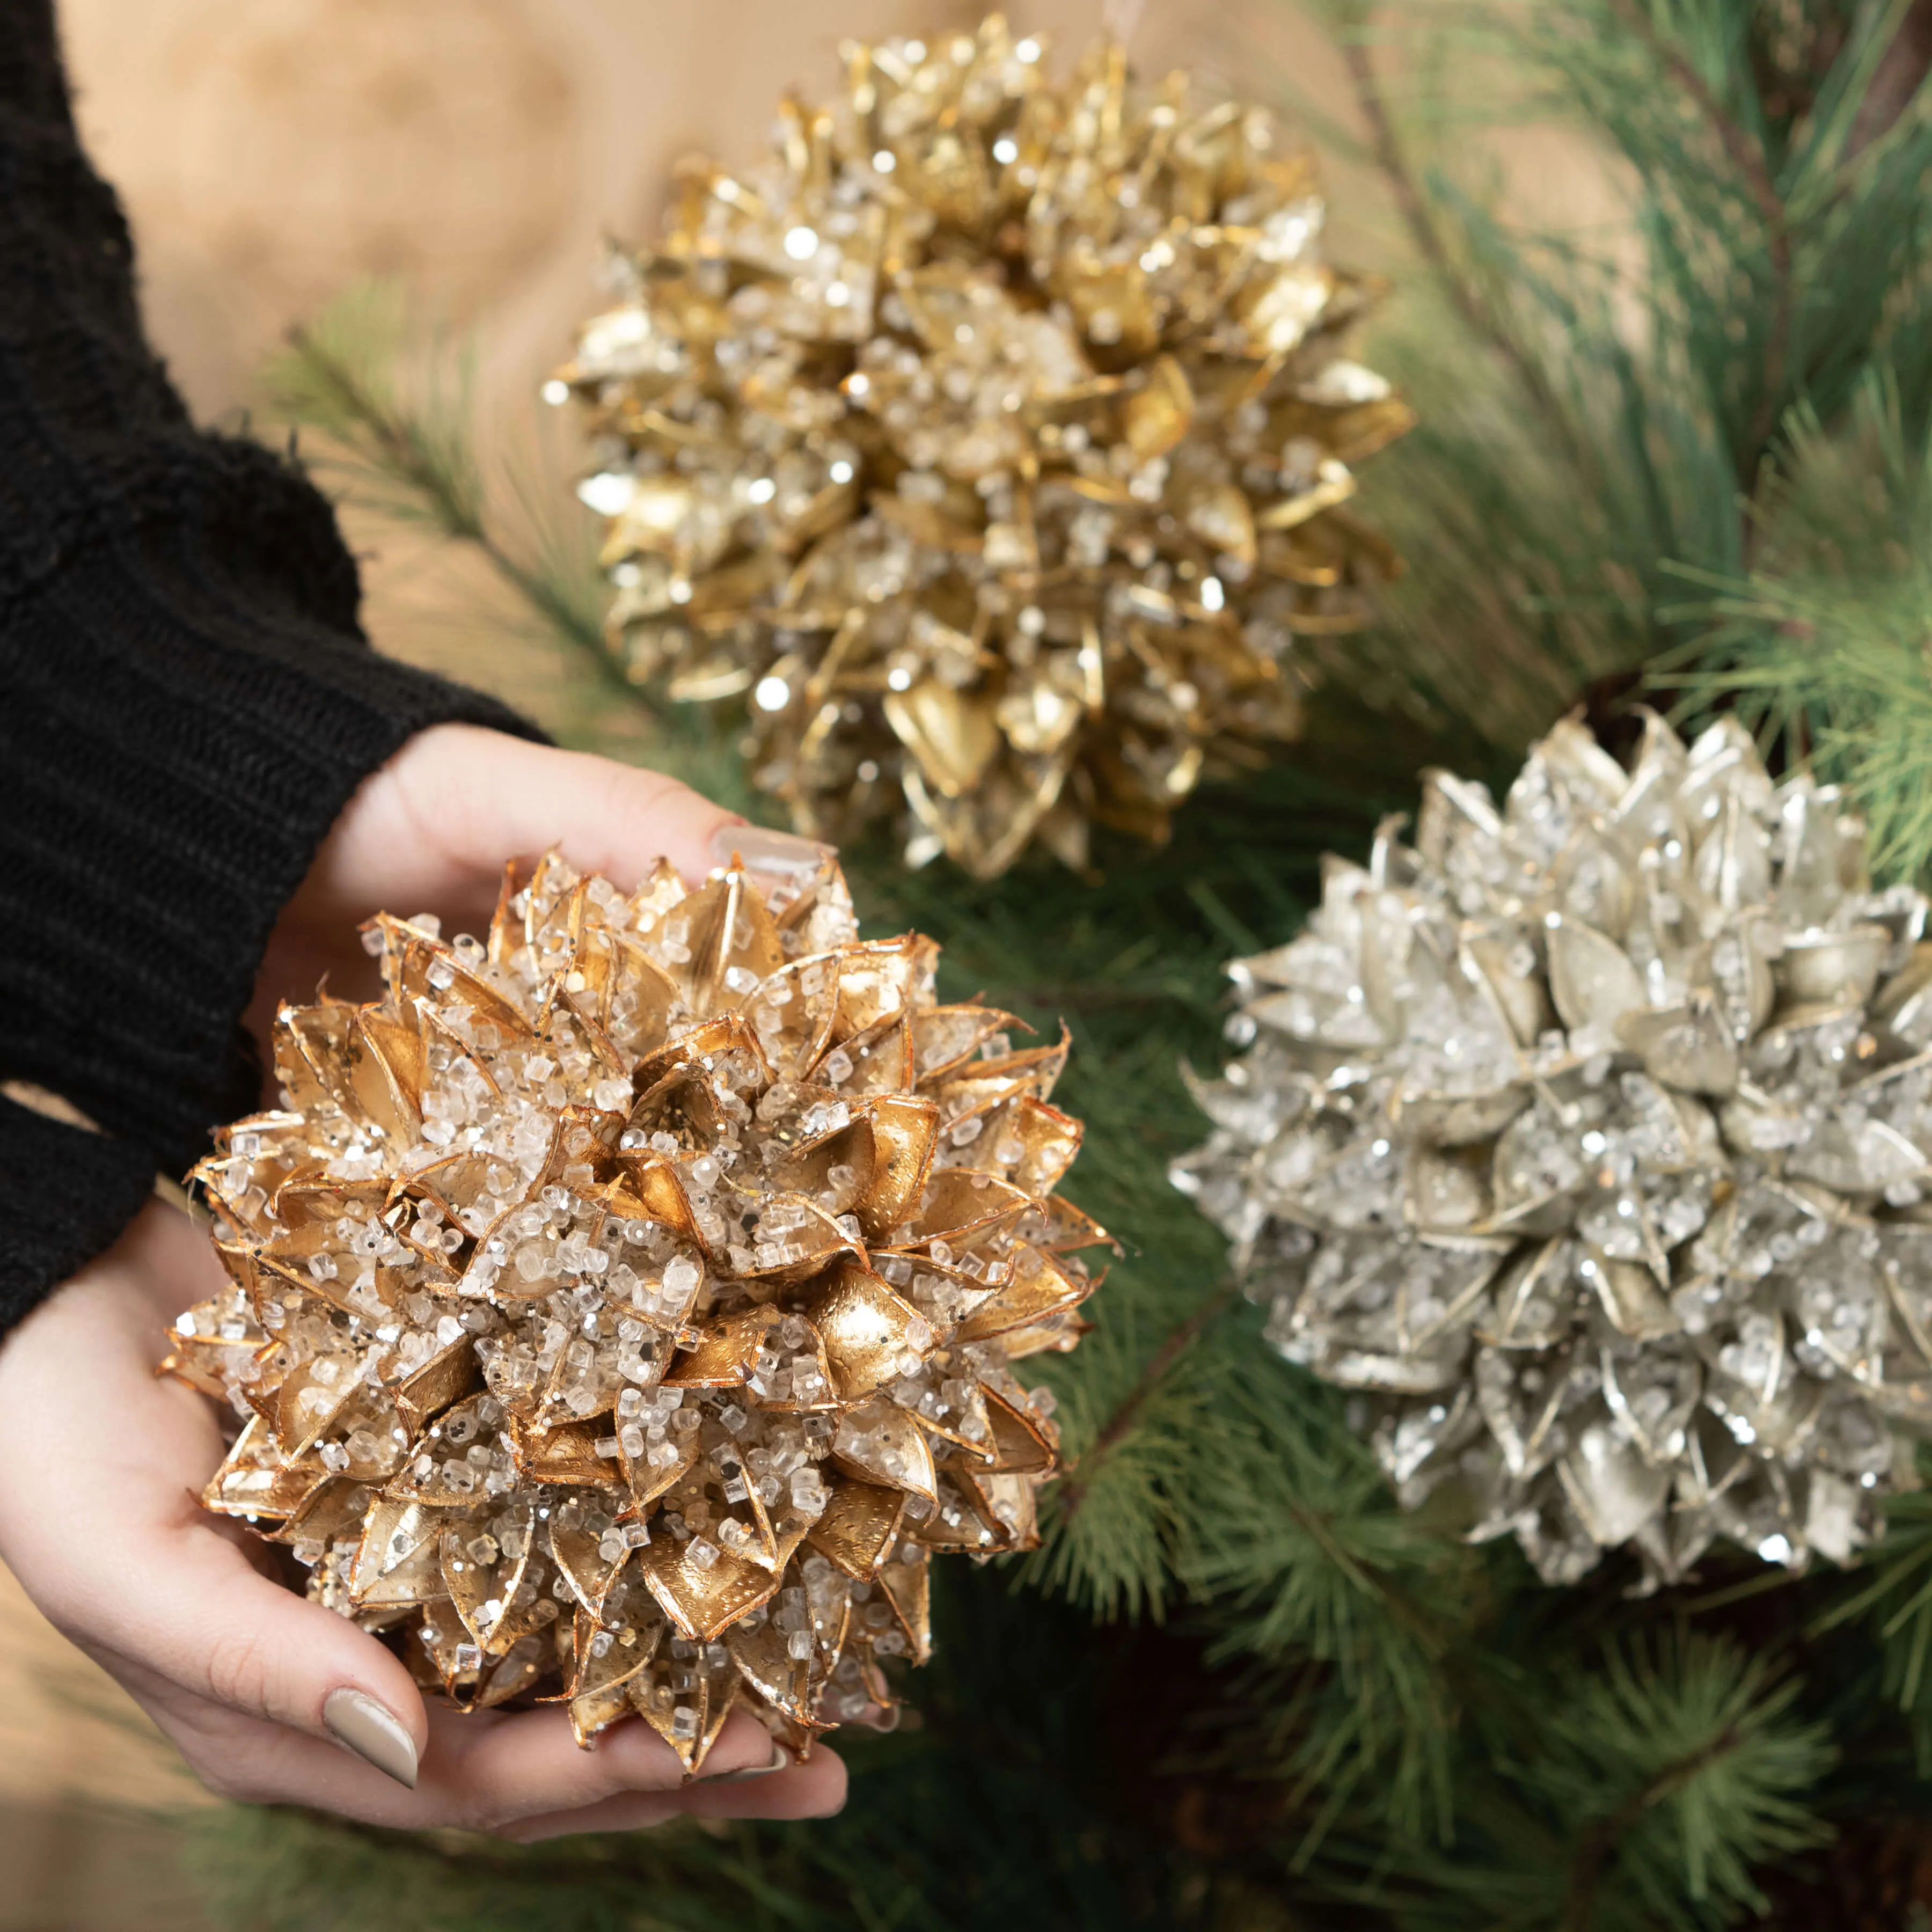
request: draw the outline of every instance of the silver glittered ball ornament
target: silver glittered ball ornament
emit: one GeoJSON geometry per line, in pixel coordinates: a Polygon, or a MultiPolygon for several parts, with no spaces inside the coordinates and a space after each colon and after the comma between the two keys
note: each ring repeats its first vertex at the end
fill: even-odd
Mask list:
{"type": "Polygon", "coordinates": [[[1915,1442],[1932,1431],[1932,952],[1918,892],[1870,886],[1864,825],[1836,791],[1801,776],[1774,784],[1742,727],[1725,719],[1688,746],[1653,716],[1628,772],[1572,719],[1536,745],[1500,807],[1480,784],[1430,773],[1412,847],[1385,824],[1366,866],[1328,860],[1320,908],[1288,945],[1230,965],[1240,1002],[1228,1034],[1244,1051],[1214,1080],[1189,1078],[1214,1132],[1172,1174],[1234,1243],[1235,1262],[1283,1353],[1360,1397],[1354,1412],[1405,1504],[1454,1484],[1466,1494],[1477,1540],[1513,1534],[1546,1582],[1574,1582],[1612,1550],[1633,1550],[1649,1585],[1680,1580],[1718,1538],[1789,1567],[1848,1560],[1876,1529],[1882,1497],[1914,1484],[1915,1442]]]}

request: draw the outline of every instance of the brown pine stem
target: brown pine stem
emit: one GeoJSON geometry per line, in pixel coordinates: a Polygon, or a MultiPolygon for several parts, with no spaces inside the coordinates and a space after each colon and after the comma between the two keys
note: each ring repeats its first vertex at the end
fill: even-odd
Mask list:
{"type": "Polygon", "coordinates": [[[1186,1350],[1234,1298],[1236,1287],[1232,1280],[1225,1282],[1171,1330],[1148,1359],[1140,1373],[1081,1456],[1069,1468],[1058,1488],[1058,1516],[1063,1525],[1070,1521],[1084,1502],[1096,1468],[1131,1431],[1146,1403],[1186,1350]]]}
{"type": "Polygon", "coordinates": [[[1696,1748],[1663,1768],[1616,1811],[1593,1822],[1585,1832],[1572,1863],[1563,1924],[1564,1932],[1588,1932],[1594,1918],[1598,1882],[1621,1840],[1649,1809],[1674,1794],[1701,1771],[1736,1748],[1742,1740],[1735,1726],[1728,1726],[1696,1748]]]}
{"type": "Polygon", "coordinates": [[[1904,112],[1932,70],[1932,0],[1913,0],[1876,68],[1848,136],[1845,158],[1849,162],[1890,130],[1904,112]]]}

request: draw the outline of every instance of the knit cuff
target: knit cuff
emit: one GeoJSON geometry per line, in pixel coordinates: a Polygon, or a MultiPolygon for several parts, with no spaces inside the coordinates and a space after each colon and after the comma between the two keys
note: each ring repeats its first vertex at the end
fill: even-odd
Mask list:
{"type": "Polygon", "coordinates": [[[155,1178],[153,1160],[138,1147],[44,1117],[0,1094],[0,1336],[25,1316],[49,1290],[109,1247],[148,1199],[155,1178]]]}
{"type": "Polygon", "coordinates": [[[182,1173],[204,1150],[210,1127],[256,1105],[259,1076],[239,1025],[271,929],[358,783],[425,727],[455,721],[538,735],[499,703],[392,661],[315,618],[276,580],[274,556],[226,545],[218,559],[203,528],[161,522],[130,530],[117,545],[80,556],[12,604],[0,626],[0,1072],[37,1082],[68,1098],[115,1137],[142,1150],[146,1172],[182,1173]]]}

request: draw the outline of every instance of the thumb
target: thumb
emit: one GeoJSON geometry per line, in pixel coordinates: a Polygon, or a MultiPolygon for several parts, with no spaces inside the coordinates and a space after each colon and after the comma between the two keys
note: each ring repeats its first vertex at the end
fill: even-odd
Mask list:
{"type": "Polygon", "coordinates": [[[381,1643],[339,1614],[299,1596],[255,1570],[241,1549],[214,1526],[195,1526],[144,1564],[141,1628],[115,1646],[180,1690],[244,1715],[345,1745],[399,1783],[413,1788],[429,1732],[422,1695],[404,1665],[381,1643]]]}
{"type": "Polygon", "coordinates": [[[406,751],[396,768],[416,814],[434,827],[440,848],[464,864],[496,872],[512,857],[526,864],[554,845],[579,869],[600,872],[628,890],[662,856],[694,881],[728,858],[732,833],[746,822],[667,775],[592,755],[540,746],[475,727],[445,726],[427,732],[406,751]]]}

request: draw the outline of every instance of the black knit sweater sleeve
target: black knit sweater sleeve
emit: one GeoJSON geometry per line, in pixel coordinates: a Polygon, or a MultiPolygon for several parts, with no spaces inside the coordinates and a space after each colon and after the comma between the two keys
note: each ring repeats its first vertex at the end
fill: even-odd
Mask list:
{"type": "Polygon", "coordinates": [[[51,1090],[99,1125],[98,1135],[54,1122],[0,1094],[0,1332],[116,1235],[144,1201],[156,1172],[178,1174],[198,1156],[212,1124],[252,1107],[257,1076],[238,1024],[269,930],[357,783],[423,727],[454,719],[530,732],[497,704],[376,656],[359,632],[358,577],[326,502],[292,469],[256,444],[196,431],[141,332],[130,236],[116,199],[82,153],[66,93],[50,0],[0,0],[0,1081],[51,1090]]]}

